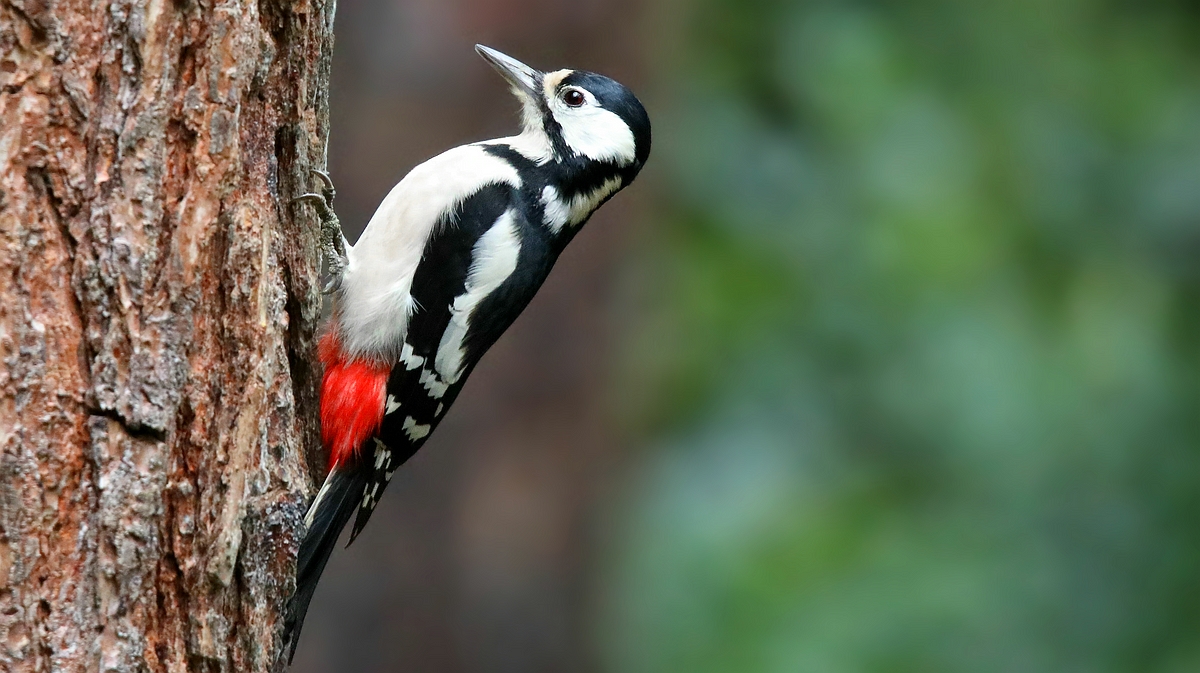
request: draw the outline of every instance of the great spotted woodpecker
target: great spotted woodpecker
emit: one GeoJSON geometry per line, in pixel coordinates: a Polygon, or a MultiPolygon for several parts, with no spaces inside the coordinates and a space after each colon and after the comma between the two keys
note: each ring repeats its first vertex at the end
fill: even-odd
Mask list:
{"type": "Polygon", "coordinates": [[[592,72],[569,70],[543,73],[492,49],[477,44],[476,51],[505,77],[522,106],[522,132],[518,135],[454,148],[414,168],[384,199],[355,245],[347,244],[331,207],[334,185],[322,172],[323,192],[299,197],[317,209],[331,275],[332,316],[318,349],[325,368],[321,394],[322,441],[329,454],[329,474],[308,511],[298,558],[296,585],[285,620],[290,662],[314,590],[343,526],[355,515],[350,542],[360,533],[396,469],[420,448],[450,407],[475,364],[532,299],[561,252],[594,211],[637,176],[650,152],[651,132],[648,116],[638,99],[620,83],[592,72]]]}

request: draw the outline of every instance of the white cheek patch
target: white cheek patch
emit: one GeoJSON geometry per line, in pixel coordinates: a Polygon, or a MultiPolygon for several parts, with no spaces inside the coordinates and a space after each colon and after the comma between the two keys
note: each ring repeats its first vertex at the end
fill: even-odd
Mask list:
{"type": "Polygon", "coordinates": [[[597,106],[589,93],[588,103],[579,108],[567,108],[561,105],[554,111],[555,119],[559,123],[565,143],[578,154],[596,161],[613,161],[621,165],[628,165],[636,159],[636,145],[633,133],[625,122],[615,113],[597,106]]]}

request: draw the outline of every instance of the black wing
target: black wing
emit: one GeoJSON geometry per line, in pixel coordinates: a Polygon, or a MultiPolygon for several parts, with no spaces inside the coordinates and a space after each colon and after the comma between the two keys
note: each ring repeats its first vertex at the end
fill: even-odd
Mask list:
{"type": "Polygon", "coordinates": [[[350,542],[362,531],[396,469],[417,452],[445,415],[478,360],[520,314],[541,285],[566,241],[563,237],[553,240],[541,224],[541,211],[536,198],[509,185],[495,184],[486,186],[464,201],[455,213],[438,223],[415,273],[411,291],[418,308],[410,318],[401,359],[392,367],[386,387],[385,413],[379,432],[360,447],[358,462],[333,471],[308,512],[309,523],[298,557],[297,588],[287,608],[285,639],[290,642],[289,661],[294,653],[309,602],[338,536],[351,514],[355,516],[350,542]],[[454,300],[464,294],[479,239],[509,210],[520,245],[516,266],[503,283],[484,297],[470,314],[462,345],[461,371],[454,382],[446,381],[436,370],[435,357],[451,319],[454,300]]]}
{"type": "Polygon", "coordinates": [[[370,476],[363,488],[350,539],[351,543],[366,524],[395,470],[419,450],[452,403],[477,356],[466,367],[463,375],[452,385],[436,372],[434,361],[443,336],[451,320],[451,308],[455,299],[464,293],[478,239],[513,207],[518,192],[509,184],[492,184],[484,187],[463,202],[455,211],[438,223],[414,275],[411,292],[417,307],[409,322],[401,359],[393,367],[388,380],[385,412],[380,431],[362,447],[360,455],[370,462],[370,476]]]}

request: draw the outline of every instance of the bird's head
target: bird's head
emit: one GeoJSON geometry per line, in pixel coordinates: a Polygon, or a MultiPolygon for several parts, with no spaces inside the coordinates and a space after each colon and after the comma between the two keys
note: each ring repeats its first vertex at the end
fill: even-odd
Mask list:
{"type": "Polygon", "coordinates": [[[649,154],[651,143],[651,131],[648,115],[637,97],[623,85],[607,77],[587,71],[566,70],[544,73],[491,48],[476,44],[476,51],[503,75],[522,104],[524,133],[545,140],[553,158],[558,161],[609,164],[629,180],[641,169],[649,154]]]}

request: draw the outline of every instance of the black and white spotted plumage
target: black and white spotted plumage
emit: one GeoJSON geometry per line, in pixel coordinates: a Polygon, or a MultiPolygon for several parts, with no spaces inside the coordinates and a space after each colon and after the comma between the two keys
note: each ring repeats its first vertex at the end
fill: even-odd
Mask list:
{"type": "Polygon", "coordinates": [[[379,429],[361,444],[354,460],[335,466],[308,514],[309,529],[301,545],[296,596],[290,607],[288,621],[293,650],[312,592],[341,528],[354,513],[353,540],[365,526],[395,471],[421,447],[448,411],[474,366],[529,303],[567,244],[595,210],[635,178],[649,156],[650,122],[638,99],[621,84],[595,73],[565,70],[544,74],[493,50],[478,46],[479,53],[503,74],[523,106],[521,135],[455,148],[415,168],[385,198],[357,243],[347,248],[346,269],[337,281],[330,327],[348,358],[390,363],[379,429]]]}

